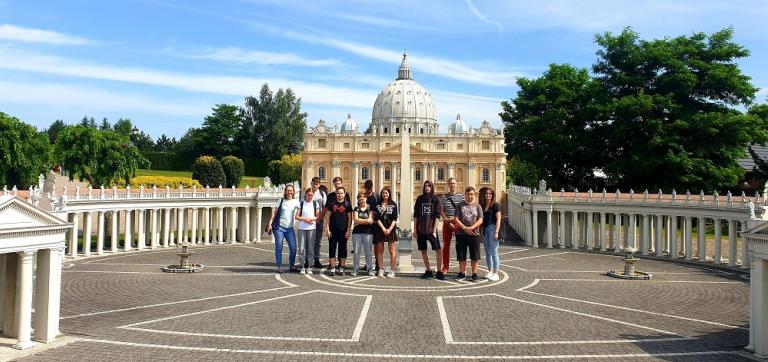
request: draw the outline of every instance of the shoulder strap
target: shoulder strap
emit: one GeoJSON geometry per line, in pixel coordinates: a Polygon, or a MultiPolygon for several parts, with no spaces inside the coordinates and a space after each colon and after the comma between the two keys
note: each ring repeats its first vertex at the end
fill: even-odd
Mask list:
{"type": "Polygon", "coordinates": [[[457,211],[457,207],[450,194],[447,194],[446,197],[447,197],[449,201],[452,205],[455,211],[456,209],[457,211]]]}

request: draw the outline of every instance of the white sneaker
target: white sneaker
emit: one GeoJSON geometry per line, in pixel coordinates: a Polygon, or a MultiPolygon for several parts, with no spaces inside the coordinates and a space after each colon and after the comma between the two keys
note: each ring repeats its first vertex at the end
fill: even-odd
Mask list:
{"type": "Polygon", "coordinates": [[[395,276],[395,272],[394,271],[390,271],[387,276],[387,277],[392,278],[396,277],[395,276]]]}
{"type": "Polygon", "coordinates": [[[484,278],[488,280],[492,280],[493,276],[493,272],[489,272],[491,271],[487,272],[484,276],[484,278]]]}
{"type": "Polygon", "coordinates": [[[307,268],[306,270],[306,274],[308,275],[312,275],[313,273],[312,269],[311,268],[307,268]]]}
{"type": "Polygon", "coordinates": [[[305,268],[301,268],[300,270],[300,274],[306,274],[306,270],[305,268]]]}
{"type": "Polygon", "coordinates": [[[358,274],[357,270],[353,270],[350,275],[353,276],[357,276],[357,272],[358,274]]]}
{"type": "Polygon", "coordinates": [[[494,281],[498,281],[500,279],[498,274],[499,273],[495,272],[493,274],[492,272],[491,279],[489,280],[494,281]]]}
{"type": "Polygon", "coordinates": [[[368,271],[368,275],[372,277],[376,276],[376,274],[374,270],[372,269],[368,271]]]}
{"type": "Polygon", "coordinates": [[[381,268],[378,272],[378,277],[384,277],[385,275],[383,268],[382,270],[381,268]]]}

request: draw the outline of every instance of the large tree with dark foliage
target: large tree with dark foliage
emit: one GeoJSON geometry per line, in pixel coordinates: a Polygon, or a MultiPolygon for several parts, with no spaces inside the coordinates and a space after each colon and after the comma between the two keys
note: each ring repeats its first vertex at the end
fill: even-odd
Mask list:
{"type": "Polygon", "coordinates": [[[0,187],[6,184],[9,188],[14,186],[25,189],[32,185],[37,185],[39,175],[46,173],[50,166],[50,153],[51,147],[47,135],[39,132],[32,126],[23,122],[19,119],[0,112],[0,187]]]}

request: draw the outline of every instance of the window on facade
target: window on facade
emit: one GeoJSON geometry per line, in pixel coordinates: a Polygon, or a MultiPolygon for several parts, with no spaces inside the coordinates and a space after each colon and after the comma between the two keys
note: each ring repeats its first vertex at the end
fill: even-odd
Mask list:
{"type": "Polygon", "coordinates": [[[439,182],[444,182],[445,180],[445,171],[443,167],[439,167],[437,170],[437,178],[439,182]]]}
{"type": "Polygon", "coordinates": [[[415,181],[421,181],[421,170],[417,169],[414,172],[414,177],[415,181]]]}
{"type": "Polygon", "coordinates": [[[325,168],[324,166],[320,166],[318,169],[318,176],[321,180],[325,180],[326,179],[326,175],[325,168]]]}
{"type": "Polygon", "coordinates": [[[363,167],[361,173],[361,178],[364,180],[368,180],[369,178],[369,171],[368,167],[363,167]]]}
{"type": "Polygon", "coordinates": [[[399,134],[400,130],[399,127],[395,129],[395,133],[398,134],[399,134]]]}
{"type": "Polygon", "coordinates": [[[386,133],[384,134],[388,133],[388,129],[389,128],[385,127],[383,133],[386,133]]]}
{"type": "Polygon", "coordinates": [[[385,171],[384,176],[385,180],[390,180],[391,178],[391,172],[390,168],[385,168],[385,171]]]}
{"type": "Polygon", "coordinates": [[[488,168],[483,168],[482,171],[482,182],[485,183],[490,183],[490,173],[488,168]]]}
{"type": "Polygon", "coordinates": [[[424,134],[424,129],[422,128],[420,128],[420,134],[424,134]]]}
{"type": "Polygon", "coordinates": [[[421,143],[416,143],[416,147],[419,148],[421,148],[421,143]]]}
{"type": "Polygon", "coordinates": [[[318,148],[326,148],[326,140],[324,139],[318,139],[318,148]]]}
{"type": "Polygon", "coordinates": [[[486,149],[484,150],[490,149],[490,145],[489,141],[482,141],[482,149],[486,149]]]}
{"type": "Polygon", "coordinates": [[[351,148],[350,147],[350,143],[346,142],[344,144],[344,148],[347,149],[351,148]]]}
{"type": "Polygon", "coordinates": [[[370,145],[368,142],[365,142],[361,144],[361,148],[364,149],[369,149],[370,145]]]}
{"type": "Polygon", "coordinates": [[[445,143],[441,142],[438,142],[436,145],[436,149],[441,150],[445,150],[445,143]]]}
{"type": "Polygon", "coordinates": [[[385,142],[385,148],[389,148],[391,144],[387,142],[386,144],[385,142]]]}
{"type": "Polygon", "coordinates": [[[463,144],[457,144],[457,150],[463,150],[463,144]]]}

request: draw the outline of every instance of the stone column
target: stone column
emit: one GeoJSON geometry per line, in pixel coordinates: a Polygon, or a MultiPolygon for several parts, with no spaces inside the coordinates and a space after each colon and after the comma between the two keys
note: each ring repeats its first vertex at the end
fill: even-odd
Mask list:
{"type": "Polygon", "coordinates": [[[451,163],[453,162],[447,164],[448,172],[448,178],[453,177],[455,177],[455,163],[451,163]]]}
{"type": "Polygon", "coordinates": [[[621,213],[615,213],[614,216],[613,242],[612,248],[616,252],[620,252],[623,246],[622,244],[621,235],[622,217],[621,213]]]}
{"type": "Polygon", "coordinates": [[[565,212],[562,210],[558,212],[559,226],[559,235],[558,248],[564,248],[566,243],[566,231],[565,216],[565,212]]]}
{"type": "Polygon", "coordinates": [[[741,257],[742,263],[741,268],[750,268],[751,260],[749,256],[749,252],[746,237],[744,234],[747,230],[747,223],[742,221],[741,224],[741,257]]]}
{"type": "Polygon", "coordinates": [[[399,164],[395,162],[393,162],[391,166],[391,196],[393,200],[395,200],[398,205],[399,205],[399,200],[397,196],[397,179],[399,164]]]}
{"type": "Polygon", "coordinates": [[[381,189],[386,186],[385,185],[385,166],[384,162],[378,162],[377,165],[377,180],[379,187],[379,189],[381,189]]]}
{"type": "Polygon", "coordinates": [[[435,167],[436,163],[433,161],[431,161],[427,163],[429,175],[429,180],[433,182],[433,185],[436,181],[435,167]]]}
{"type": "Polygon", "coordinates": [[[191,236],[190,243],[195,244],[197,244],[198,221],[198,207],[197,209],[196,207],[191,209],[191,236]]]}
{"type": "Polygon", "coordinates": [[[722,227],[720,218],[714,218],[714,234],[715,232],[714,241],[714,264],[722,264],[722,253],[721,249],[722,247],[722,227]]]}
{"type": "Polygon", "coordinates": [[[13,338],[17,337],[17,330],[16,323],[17,319],[16,312],[17,308],[16,299],[19,264],[19,257],[17,253],[0,254],[4,258],[5,264],[3,290],[2,328],[4,336],[13,338]]]}
{"type": "Polygon", "coordinates": [[[111,223],[110,221],[111,231],[111,240],[110,251],[115,254],[118,250],[119,238],[118,222],[119,218],[119,212],[113,210],[109,212],[111,216],[110,215],[111,223]]]}
{"type": "Polygon", "coordinates": [[[728,220],[728,224],[729,252],[729,259],[728,266],[735,266],[737,258],[736,253],[737,253],[736,234],[736,228],[737,220],[728,220]]]}
{"type": "Polygon", "coordinates": [[[72,228],[70,232],[69,249],[69,253],[72,258],[77,257],[78,251],[78,213],[72,213],[71,216],[72,228]]]}
{"type": "Polygon", "coordinates": [[[573,210],[571,215],[572,219],[571,224],[571,248],[573,249],[577,249],[579,248],[578,215],[579,211],[573,210]]]}
{"type": "Polygon", "coordinates": [[[212,212],[211,208],[207,207],[204,210],[204,244],[206,245],[210,245],[211,241],[211,212],[212,212]]]}
{"type": "Polygon", "coordinates": [[[600,251],[605,251],[607,250],[606,245],[607,244],[606,239],[606,234],[607,216],[605,212],[601,212],[600,215],[600,232],[599,243],[600,251]]]}
{"type": "Polygon", "coordinates": [[[171,218],[171,209],[167,208],[163,210],[163,240],[162,242],[164,247],[170,247],[170,240],[171,218]]]}
{"type": "Polygon", "coordinates": [[[538,248],[539,245],[538,240],[539,240],[538,235],[538,211],[534,209],[533,212],[532,226],[533,228],[532,243],[534,248],[538,248]]]}
{"type": "Polygon", "coordinates": [[[35,332],[34,339],[41,342],[47,343],[51,342],[60,334],[59,329],[60,303],[62,257],[64,249],[62,247],[57,249],[42,249],[37,252],[37,279],[35,287],[35,332]]]}
{"type": "Polygon", "coordinates": [[[96,230],[96,250],[97,248],[96,255],[103,255],[103,250],[105,230],[104,213],[103,211],[96,211],[96,217],[97,221],[96,230]]]}
{"type": "Polygon", "coordinates": [[[749,336],[749,344],[746,349],[755,353],[756,355],[764,357],[768,354],[768,315],[765,314],[768,310],[768,299],[765,288],[768,281],[768,268],[766,268],[766,260],[756,256],[752,263],[754,265],[750,273],[750,313],[749,336]]]}
{"type": "Polygon", "coordinates": [[[332,179],[337,176],[341,176],[340,165],[341,167],[341,161],[337,160],[334,160],[331,162],[332,166],[332,173],[331,177],[328,178],[332,180],[332,179]]]}
{"type": "Polygon", "coordinates": [[[132,249],[132,210],[125,210],[124,241],[124,251],[128,251],[132,249]]]}
{"type": "Polygon", "coordinates": [[[305,170],[304,179],[303,177],[304,182],[302,186],[304,188],[310,187],[311,185],[311,180],[314,176],[314,165],[312,160],[307,160],[305,163],[306,166],[305,170]]]}
{"type": "Polygon", "coordinates": [[[23,251],[18,253],[18,268],[16,298],[16,327],[17,343],[11,347],[21,350],[33,347],[35,343],[31,341],[33,278],[33,252],[23,251]]]}
{"type": "Polygon", "coordinates": [[[251,243],[252,239],[251,228],[251,207],[249,206],[245,206],[244,209],[244,221],[243,226],[244,242],[247,244],[251,243]]]}
{"type": "Polygon", "coordinates": [[[230,240],[229,240],[231,244],[235,244],[236,242],[237,219],[237,208],[235,207],[231,207],[230,210],[230,216],[229,221],[230,227],[229,234],[230,240]]]}
{"type": "Polygon", "coordinates": [[[684,254],[685,260],[692,260],[692,217],[686,215],[685,219],[684,242],[684,254]]]}
{"type": "Polygon", "coordinates": [[[547,248],[553,248],[553,240],[552,236],[553,232],[552,222],[553,216],[552,210],[551,209],[546,211],[547,218],[546,223],[546,236],[547,248]]]}
{"type": "Polygon", "coordinates": [[[651,234],[650,229],[650,223],[649,214],[642,214],[642,232],[640,244],[641,254],[643,255],[647,255],[649,254],[651,234]]]}
{"type": "Polygon", "coordinates": [[[158,230],[157,217],[158,209],[149,209],[150,215],[150,230],[151,234],[150,247],[152,249],[156,249],[159,244],[159,234],[158,230]]]}
{"type": "Polygon", "coordinates": [[[476,186],[477,184],[476,169],[477,164],[475,163],[468,163],[468,171],[467,173],[468,177],[466,183],[466,185],[472,186],[476,186]]]}
{"type": "Polygon", "coordinates": [[[670,236],[669,245],[669,258],[679,258],[678,246],[678,242],[677,238],[678,234],[677,229],[678,229],[677,222],[677,216],[668,216],[671,220],[670,232],[671,232],[670,236]]]}
{"type": "Polygon", "coordinates": [[[707,258],[706,251],[706,219],[700,216],[698,219],[698,252],[699,262],[706,262],[707,258]]]}
{"type": "Polygon", "coordinates": [[[636,214],[630,212],[628,223],[628,236],[627,245],[637,249],[638,245],[636,238],[637,231],[636,228],[636,214]]]}
{"type": "Polygon", "coordinates": [[[137,247],[138,251],[142,251],[146,245],[146,232],[145,221],[146,217],[144,209],[139,209],[138,212],[138,221],[137,219],[138,224],[137,247]]]}
{"type": "MultiPolygon", "coordinates": [[[[265,227],[262,224],[263,210],[262,206],[257,203],[256,212],[255,211],[256,216],[256,220],[255,227],[256,225],[255,236],[255,242],[260,242],[261,240],[262,231],[263,231],[265,227]]],[[[323,231],[318,231],[321,232],[323,231]]]]}
{"type": "MultiPolygon", "coordinates": [[[[351,162],[351,166],[352,180],[350,180],[352,188],[351,193],[352,191],[351,199],[354,199],[359,192],[360,177],[359,172],[359,166],[358,162],[351,162]]],[[[303,202],[303,199],[299,201],[303,202]]]]}
{"type": "Polygon", "coordinates": [[[87,212],[83,214],[85,219],[85,224],[83,232],[83,252],[84,256],[91,256],[91,250],[93,218],[93,212],[87,212]]]}
{"type": "Polygon", "coordinates": [[[655,256],[662,256],[663,251],[663,247],[662,243],[663,239],[663,235],[662,235],[664,224],[664,219],[663,215],[655,215],[656,221],[654,231],[655,229],[655,256]]]}
{"type": "MultiPolygon", "coordinates": [[[[177,226],[176,224],[177,229],[176,242],[180,244],[181,243],[183,242],[184,228],[184,209],[182,208],[178,208],[176,209],[177,221],[177,226]]],[[[172,245],[174,245],[173,242],[172,245]]]]}
{"type": "Polygon", "coordinates": [[[594,213],[590,211],[585,214],[586,218],[586,250],[592,250],[594,246],[594,213]]]}
{"type": "Polygon", "coordinates": [[[224,208],[225,207],[221,206],[217,208],[217,244],[222,244],[224,241],[224,208]]]}

